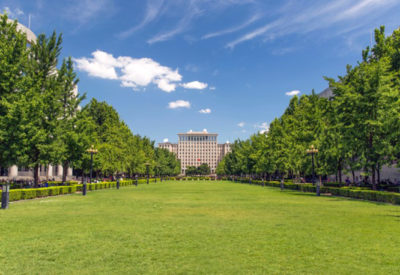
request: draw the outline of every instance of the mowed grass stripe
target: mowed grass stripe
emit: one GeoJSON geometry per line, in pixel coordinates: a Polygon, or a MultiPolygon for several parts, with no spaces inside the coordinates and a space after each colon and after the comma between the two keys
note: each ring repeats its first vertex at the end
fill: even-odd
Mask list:
{"type": "Polygon", "coordinates": [[[397,206],[331,197],[317,197],[313,195],[273,188],[230,183],[229,182],[170,182],[91,192],[85,197],[78,194],[12,203],[9,210],[0,212],[0,274],[57,274],[61,273],[90,274],[130,273],[151,274],[267,274],[275,273],[362,274],[394,274],[400,272],[400,208],[397,206]]]}

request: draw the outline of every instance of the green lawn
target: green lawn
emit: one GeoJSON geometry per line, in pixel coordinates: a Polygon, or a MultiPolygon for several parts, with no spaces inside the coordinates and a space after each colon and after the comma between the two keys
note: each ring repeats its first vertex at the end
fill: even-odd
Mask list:
{"type": "Polygon", "coordinates": [[[284,273],[299,274],[303,273],[326,274],[400,274],[400,206],[330,197],[316,197],[310,194],[287,191],[282,192],[276,188],[220,182],[169,182],[108,190],[90,191],[86,197],[77,194],[11,203],[9,210],[0,211],[0,274],[111,274],[259,274],[284,273]]]}

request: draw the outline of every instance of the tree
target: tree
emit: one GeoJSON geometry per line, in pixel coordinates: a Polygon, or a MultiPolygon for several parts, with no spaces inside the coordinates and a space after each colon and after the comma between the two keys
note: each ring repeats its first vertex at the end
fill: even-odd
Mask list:
{"type": "MultiPolygon", "coordinates": [[[[25,90],[24,85],[24,74],[26,70],[29,52],[28,51],[26,37],[23,33],[17,30],[17,21],[9,21],[7,14],[0,15],[0,127],[0,166],[5,167],[15,164],[16,156],[22,153],[17,152],[12,140],[17,140],[20,138],[19,133],[15,133],[10,129],[8,128],[7,117],[10,117],[10,108],[12,108],[13,102],[21,96],[25,90]]],[[[18,117],[14,120],[18,122],[18,117]]],[[[20,112],[18,115],[23,116],[20,112]]]]}
{"type": "Polygon", "coordinates": [[[186,175],[189,176],[197,175],[198,173],[197,167],[193,166],[188,166],[186,169],[186,175]]]}
{"type": "Polygon", "coordinates": [[[202,175],[209,175],[211,172],[210,168],[207,163],[203,163],[198,167],[197,168],[197,174],[202,175]]]}
{"type": "Polygon", "coordinates": [[[10,152],[7,157],[9,163],[32,167],[34,168],[34,179],[36,186],[39,181],[39,167],[56,161],[56,137],[57,121],[60,117],[61,107],[61,96],[56,67],[61,48],[61,35],[57,37],[55,32],[48,38],[44,35],[39,35],[36,43],[32,44],[29,50],[28,64],[24,73],[23,87],[18,97],[15,97],[6,104],[7,108],[7,113],[2,120],[2,125],[7,131],[2,137],[3,141],[9,146],[10,152]]]}

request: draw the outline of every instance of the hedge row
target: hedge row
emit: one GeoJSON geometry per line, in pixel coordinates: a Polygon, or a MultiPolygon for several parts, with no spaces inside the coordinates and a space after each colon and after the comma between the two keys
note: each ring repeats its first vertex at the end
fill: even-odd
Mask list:
{"type": "MultiPolygon", "coordinates": [[[[39,188],[19,189],[11,189],[10,192],[10,198],[9,196],[10,201],[14,201],[30,199],[51,196],[76,193],[78,191],[82,191],[82,184],[75,184],[77,185],[63,186],[59,186],[39,188]]],[[[87,184],[87,190],[90,191],[101,189],[110,188],[116,188],[116,182],[102,182],[100,183],[95,183],[87,184]]],[[[121,181],[120,186],[132,185],[135,182],[131,180],[121,181]]],[[[145,180],[138,180],[139,185],[148,182],[145,180]]],[[[2,192],[0,188],[0,197],[2,192]]],[[[150,180],[152,183],[155,180],[150,180]]]]}
{"type": "MultiPolygon", "coordinates": [[[[9,197],[10,201],[14,201],[21,200],[37,198],[41,197],[54,196],[58,195],[76,193],[78,187],[79,186],[75,185],[73,186],[62,186],[52,187],[40,188],[18,189],[11,189],[10,191],[10,195],[9,197]]],[[[0,191],[0,196],[2,192],[3,191],[0,191]]]]}
{"type": "MultiPolygon", "coordinates": [[[[339,188],[337,187],[321,186],[320,191],[322,193],[328,193],[335,196],[340,196],[371,201],[382,202],[396,204],[400,204],[400,194],[391,192],[381,191],[368,190],[362,187],[343,187],[339,188]]],[[[316,187],[311,184],[304,184],[284,183],[284,188],[287,189],[300,191],[305,192],[309,192],[316,193],[316,187]]],[[[276,181],[272,181],[270,182],[264,182],[264,185],[274,187],[280,187],[280,182],[276,181]]],[[[250,183],[258,185],[263,185],[262,181],[254,180],[250,183]]],[[[249,179],[238,179],[237,182],[249,183],[249,179]]]]}

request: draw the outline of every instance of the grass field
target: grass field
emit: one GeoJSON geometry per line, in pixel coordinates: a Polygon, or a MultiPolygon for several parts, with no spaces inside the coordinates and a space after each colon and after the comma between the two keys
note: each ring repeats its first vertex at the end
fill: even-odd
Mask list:
{"type": "Polygon", "coordinates": [[[170,182],[91,192],[86,197],[76,194],[11,203],[9,210],[0,211],[0,274],[186,274],[271,274],[278,273],[303,274],[400,274],[400,206],[330,197],[316,197],[310,194],[287,191],[282,192],[276,188],[217,182],[170,182]]]}

